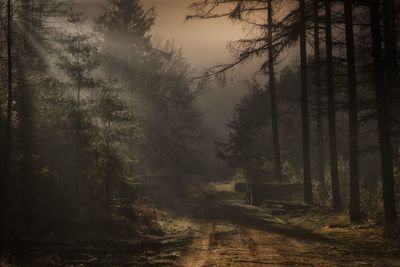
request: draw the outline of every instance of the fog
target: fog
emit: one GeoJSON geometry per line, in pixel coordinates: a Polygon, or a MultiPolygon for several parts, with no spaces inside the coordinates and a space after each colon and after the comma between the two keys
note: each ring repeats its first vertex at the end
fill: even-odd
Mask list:
{"type": "Polygon", "coordinates": [[[263,265],[284,266],[400,266],[400,227],[398,217],[400,202],[400,113],[398,16],[399,2],[392,0],[358,1],[278,0],[44,0],[9,0],[0,2],[0,267],[97,267],[120,266],[198,267],[215,266],[255,267],[263,265]]]}

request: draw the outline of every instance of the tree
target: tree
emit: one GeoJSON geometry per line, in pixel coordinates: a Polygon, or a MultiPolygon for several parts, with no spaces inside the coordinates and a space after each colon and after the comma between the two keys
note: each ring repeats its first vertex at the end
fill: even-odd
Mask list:
{"type": "MultiPolygon", "coordinates": [[[[35,229],[35,233],[48,233],[42,226],[71,219],[79,214],[79,218],[94,224],[102,223],[110,213],[104,213],[110,200],[117,191],[127,187],[131,179],[126,172],[127,158],[125,153],[128,134],[132,131],[142,149],[134,152],[150,160],[155,159],[164,162],[173,161],[173,168],[176,169],[176,157],[187,158],[200,134],[198,126],[202,121],[197,101],[200,91],[192,77],[192,71],[179,50],[170,43],[155,44],[147,33],[140,36],[143,27],[149,29],[148,24],[140,26],[130,23],[136,20],[138,13],[131,13],[132,20],[125,25],[131,39],[137,41],[128,44],[130,57],[125,67],[126,80],[114,82],[116,78],[99,67],[99,60],[105,61],[105,57],[100,57],[94,44],[95,39],[84,30],[81,15],[63,8],[62,17],[70,23],[63,32],[48,26],[60,21],[55,19],[59,1],[29,0],[13,1],[1,1],[0,63],[6,63],[6,68],[1,64],[0,102],[1,165],[0,185],[1,189],[1,239],[16,240],[20,238],[31,237],[29,229],[35,229]],[[128,91],[134,91],[136,100],[143,105],[136,107],[147,116],[129,110],[127,98],[128,91]],[[2,138],[9,120],[8,139],[2,138]],[[4,151],[6,140],[10,146],[8,152],[4,151]],[[9,174],[5,180],[5,170],[9,174]]],[[[117,50],[107,59],[121,62],[129,57],[117,50]]],[[[133,1],[122,1],[130,8],[133,1]]],[[[114,18],[119,21],[119,12],[114,18]]],[[[128,13],[133,10],[121,10],[128,13]]]]}
{"type": "Polygon", "coordinates": [[[121,88],[118,88],[118,84],[110,77],[107,82],[101,82],[100,88],[95,100],[94,117],[98,119],[96,124],[99,131],[98,134],[91,137],[96,140],[99,152],[96,154],[99,156],[92,159],[96,162],[95,174],[93,178],[95,184],[98,178],[101,182],[104,193],[104,207],[109,213],[109,205],[113,191],[114,186],[123,175],[124,171],[122,160],[120,154],[116,148],[115,143],[119,142],[124,139],[122,133],[129,124],[129,114],[126,103],[120,98],[121,88]]]}
{"type": "MultiPolygon", "coordinates": [[[[293,11],[289,11],[285,16],[282,16],[281,20],[274,24],[275,35],[272,42],[276,58],[286,48],[292,46],[300,36],[300,41],[302,80],[302,94],[303,148],[303,163],[305,191],[305,201],[311,204],[312,200],[311,165],[309,128],[308,105],[307,58],[306,45],[306,15],[309,11],[306,7],[304,1],[300,1],[300,8],[293,11]]],[[[194,14],[186,17],[189,19],[197,18],[204,19],[223,17],[228,17],[233,20],[237,20],[255,26],[264,26],[257,22],[252,21],[248,19],[253,14],[266,9],[263,5],[265,1],[243,1],[239,0],[232,2],[227,2],[220,0],[215,0],[211,1],[200,1],[192,3],[191,8],[194,12],[194,14]],[[227,12],[222,12],[218,13],[214,7],[224,4],[234,4],[234,8],[227,12]]],[[[247,61],[268,51],[269,41],[265,46],[265,40],[268,40],[268,36],[261,38],[258,36],[252,39],[247,39],[239,40],[233,50],[236,51],[235,56],[235,61],[229,64],[217,65],[209,71],[213,74],[218,74],[230,69],[237,65],[247,61]]],[[[263,66],[269,65],[266,61],[263,66]]]]}
{"type": "Polygon", "coordinates": [[[153,82],[148,87],[148,94],[143,97],[147,106],[144,112],[144,127],[145,135],[144,146],[140,152],[146,156],[147,163],[154,169],[163,170],[169,173],[174,173],[184,171],[178,164],[184,167],[185,159],[189,159],[193,152],[193,145],[203,133],[199,131],[199,127],[202,123],[202,116],[197,105],[197,99],[201,95],[203,88],[193,81],[190,67],[183,55],[181,50],[177,50],[171,42],[158,44],[155,49],[161,52],[152,63],[152,70],[156,70],[149,75],[153,82]]]}
{"type": "Polygon", "coordinates": [[[2,226],[2,231],[3,241],[7,241],[8,237],[7,223],[9,199],[9,190],[10,170],[11,156],[12,134],[12,122],[13,100],[13,70],[12,39],[12,5],[11,0],[7,0],[6,11],[6,44],[7,66],[7,107],[4,138],[3,158],[2,163],[1,174],[2,178],[1,178],[2,214],[2,226]]]}
{"type": "Polygon", "coordinates": [[[108,0],[103,9],[103,13],[96,19],[96,24],[95,28],[104,38],[102,53],[103,58],[102,62],[104,67],[115,76],[119,81],[130,82],[130,83],[140,81],[137,77],[141,75],[144,69],[141,64],[146,64],[146,58],[145,54],[151,52],[151,42],[149,33],[155,19],[155,14],[153,8],[145,10],[138,0],[108,0]]]}
{"type": "Polygon", "coordinates": [[[140,102],[137,98],[149,92],[149,86],[154,82],[150,76],[151,67],[154,62],[154,52],[151,46],[150,34],[149,33],[155,19],[154,9],[145,10],[139,1],[113,0],[109,0],[104,7],[103,12],[96,20],[96,29],[104,38],[101,56],[102,57],[101,64],[105,73],[111,74],[111,78],[117,82],[120,86],[126,88],[120,93],[127,96],[126,98],[132,119],[131,123],[131,128],[128,135],[127,142],[130,170],[133,176],[134,164],[137,160],[135,153],[135,146],[139,141],[137,137],[142,134],[137,135],[134,131],[139,129],[135,126],[138,117],[143,117],[140,110],[140,102]]]}
{"type": "Polygon", "coordinates": [[[247,181],[256,183],[273,182],[270,178],[273,171],[265,168],[266,165],[271,166],[274,161],[273,154],[273,144],[270,145],[264,140],[272,137],[273,133],[269,130],[271,123],[272,117],[266,115],[270,112],[270,108],[266,103],[268,99],[268,93],[258,84],[254,82],[248,85],[249,92],[241,98],[240,102],[234,108],[231,121],[227,125],[231,131],[229,135],[228,142],[224,143],[218,143],[216,150],[218,156],[233,168],[242,170],[245,173],[247,181]]]}
{"type": "Polygon", "coordinates": [[[7,37],[6,41],[7,45],[7,71],[8,75],[7,80],[7,113],[5,134],[4,163],[4,175],[5,179],[9,179],[10,163],[11,136],[12,124],[12,115],[13,93],[13,67],[12,44],[12,16],[11,9],[12,7],[11,0],[7,0],[7,18],[6,16],[7,23],[7,37]]]}
{"type": "MultiPolygon", "coordinates": [[[[396,4],[394,0],[383,0],[383,19],[384,41],[385,45],[384,50],[385,72],[387,91],[394,97],[390,104],[391,117],[398,118],[398,106],[399,92],[400,88],[398,85],[399,80],[399,76],[397,44],[398,38],[396,26],[396,4]]],[[[395,129],[392,129],[393,132],[392,137],[392,145],[394,162],[395,166],[400,167],[399,151],[400,143],[400,139],[396,136],[395,129]]]]}
{"type": "Polygon", "coordinates": [[[358,112],[357,89],[357,84],[355,60],[354,35],[353,28],[353,22],[352,1],[344,1],[345,22],[347,58],[347,71],[348,93],[349,124],[349,155],[350,177],[350,221],[355,222],[359,222],[361,219],[360,209],[359,182],[359,147],[358,112]]]}
{"type": "Polygon", "coordinates": [[[280,141],[279,136],[278,119],[276,98],[275,77],[275,72],[274,68],[275,60],[273,40],[272,34],[274,25],[273,20],[273,11],[272,0],[268,0],[268,31],[267,35],[268,49],[268,64],[269,84],[268,88],[270,92],[271,113],[272,129],[273,135],[274,157],[275,178],[277,182],[282,182],[281,164],[280,141]]]}
{"type": "MultiPolygon", "coordinates": [[[[130,161],[140,165],[141,172],[161,172],[174,173],[179,172],[183,162],[192,149],[192,145],[202,133],[196,132],[201,122],[201,116],[195,104],[200,92],[192,78],[191,70],[181,51],[175,48],[172,42],[150,42],[150,36],[149,31],[154,21],[154,9],[144,10],[138,1],[119,1],[113,0],[105,7],[104,12],[97,20],[98,29],[105,39],[102,51],[103,66],[105,71],[111,70],[111,75],[124,89],[122,93],[126,98],[132,117],[140,117],[141,134],[139,140],[133,131],[128,141],[130,161]]],[[[131,170],[135,169],[132,163],[131,170]]]]}
{"type": "Polygon", "coordinates": [[[75,13],[71,8],[69,15],[69,22],[73,27],[73,32],[69,33],[64,37],[60,37],[61,41],[65,48],[65,52],[60,54],[58,66],[63,70],[64,70],[69,80],[71,87],[75,93],[75,104],[74,115],[73,115],[75,123],[75,146],[75,162],[74,172],[76,200],[79,200],[81,181],[83,179],[82,152],[82,139],[81,132],[84,131],[84,111],[85,100],[82,96],[82,91],[86,89],[95,88],[95,81],[93,78],[93,71],[98,68],[97,49],[91,44],[90,36],[82,31],[82,18],[81,20],[82,13],[75,13]]]}
{"type": "Polygon", "coordinates": [[[30,223],[33,217],[32,210],[32,191],[34,177],[33,142],[33,92],[32,87],[27,82],[27,78],[30,78],[29,66],[35,66],[40,73],[40,64],[34,64],[38,61],[34,51],[28,41],[27,32],[34,32],[33,28],[37,19],[33,13],[33,1],[28,0],[20,1],[20,6],[15,13],[18,18],[21,25],[16,24],[14,39],[17,44],[17,48],[15,52],[15,75],[14,79],[15,89],[14,97],[16,102],[15,107],[15,111],[19,127],[15,127],[17,136],[16,143],[20,144],[21,161],[19,165],[19,170],[16,174],[19,179],[17,187],[20,192],[20,203],[18,223],[20,230],[27,232],[31,232],[30,223]]]}
{"type": "Polygon", "coordinates": [[[386,224],[388,225],[394,223],[397,218],[394,190],[394,181],[393,158],[391,146],[391,139],[390,122],[388,108],[388,91],[385,84],[384,71],[384,64],[382,56],[382,41],[380,25],[381,20],[380,15],[380,11],[379,0],[368,0],[369,7],[371,28],[372,46],[373,66],[375,78],[374,83],[374,88],[376,96],[378,127],[380,151],[381,163],[381,170],[383,185],[384,215],[386,224]]]}
{"type": "Polygon", "coordinates": [[[308,99],[307,62],[306,37],[306,13],[305,0],[299,0],[299,4],[300,24],[300,43],[301,85],[301,103],[302,107],[301,111],[302,117],[302,127],[303,149],[303,161],[304,195],[304,201],[310,205],[313,201],[312,190],[311,169],[310,146],[309,128],[308,99]]]}
{"type": "Polygon", "coordinates": [[[326,50],[327,72],[327,84],[328,106],[328,115],[329,137],[329,146],[330,162],[331,178],[332,188],[333,204],[333,208],[336,212],[342,210],[342,206],[338,168],[337,144],[336,131],[336,124],[335,93],[333,71],[333,63],[331,19],[331,0],[325,0],[325,11],[326,21],[325,25],[326,35],[326,50]]]}
{"type": "Polygon", "coordinates": [[[9,216],[15,219],[10,225],[9,232],[16,231],[20,232],[29,231],[29,223],[32,218],[32,190],[34,177],[33,132],[34,87],[33,83],[40,82],[38,78],[43,72],[43,62],[37,50],[43,42],[38,41],[43,34],[43,21],[47,19],[48,14],[44,12],[53,2],[40,3],[32,0],[24,0],[17,3],[10,1],[6,2],[6,14],[10,15],[10,19],[7,24],[6,40],[9,45],[7,49],[7,67],[9,71],[3,72],[7,74],[7,95],[8,101],[6,109],[6,124],[4,128],[4,139],[1,140],[2,154],[1,172],[7,184],[1,189],[4,189],[4,204],[9,211],[9,216]],[[15,197],[7,199],[7,195],[15,195],[15,197]]]}
{"type": "MultiPolygon", "coordinates": [[[[280,168],[280,151],[278,123],[276,104],[276,95],[274,65],[276,64],[276,60],[285,49],[294,45],[297,41],[299,37],[299,29],[302,23],[299,17],[299,9],[288,10],[287,14],[281,16],[278,21],[274,22],[273,18],[273,7],[274,1],[247,1],[239,0],[231,2],[215,0],[211,1],[200,1],[192,3],[191,8],[195,14],[187,16],[187,20],[195,18],[206,19],[222,17],[228,17],[234,21],[239,21],[252,27],[261,28],[263,32],[261,36],[256,34],[254,38],[243,39],[236,42],[232,43],[231,47],[234,52],[235,59],[233,63],[219,65],[215,66],[209,70],[211,74],[220,74],[242,63],[266,53],[269,59],[263,64],[261,69],[268,67],[272,122],[273,138],[275,161],[275,175],[278,180],[281,180],[280,168]],[[268,14],[267,24],[263,24],[256,20],[250,20],[254,15],[266,9],[268,14]],[[216,11],[215,7],[221,5],[228,5],[230,9],[228,12],[220,12],[216,11]],[[264,26],[268,30],[264,31],[264,26]]],[[[305,161],[309,161],[306,165],[311,165],[310,160],[309,145],[309,137],[305,137],[304,141],[308,142],[303,148],[309,147],[305,153],[305,161]]],[[[307,171],[308,167],[305,166],[306,176],[311,175],[311,170],[307,171]]],[[[311,183],[311,179],[306,178],[308,184],[311,183]]],[[[307,184],[307,191],[310,191],[307,184]]]]}
{"type": "Polygon", "coordinates": [[[313,0],[313,9],[314,31],[314,55],[315,59],[314,63],[315,73],[316,104],[316,112],[317,134],[317,146],[318,178],[321,194],[323,198],[326,194],[325,176],[324,163],[324,134],[323,123],[322,100],[322,96],[321,73],[321,68],[320,41],[320,26],[319,19],[320,21],[319,13],[320,5],[318,0],[313,0]]]}

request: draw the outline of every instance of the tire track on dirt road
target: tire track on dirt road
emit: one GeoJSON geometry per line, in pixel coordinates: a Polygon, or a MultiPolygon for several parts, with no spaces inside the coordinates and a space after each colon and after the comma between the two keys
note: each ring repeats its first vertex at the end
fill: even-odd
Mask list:
{"type": "Polygon", "coordinates": [[[260,262],[264,262],[265,265],[268,262],[285,262],[282,258],[277,255],[277,251],[271,247],[266,257],[264,249],[261,255],[258,249],[259,245],[254,240],[249,231],[242,227],[234,224],[219,222],[214,222],[202,226],[200,231],[195,236],[191,245],[186,251],[177,265],[180,266],[196,267],[217,266],[230,266],[247,267],[260,266],[260,262]]]}
{"type": "Polygon", "coordinates": [[[206,193],[191,194],[186,198],[181,200],[178,206],[169,207],[169,211],[177,218],[183,218],[188,221],[191,226],[190,244],[181,247],[176,250],[177,258],[170,261],[168,266],[197,267],[205,267],[210,266],[223,267],[227,266],[242,267],[277,266],[366,266],[400,266],[400,264],[385,264],[385,262],[395,262],[382,258],[376,259],[365,254],[361,255],[351,247],[344,245],[328,235],[323,235],[297,226],[280,217],[273,216],[267,211],[261,208],[247,205],[233,191],[223,184],[217,184],[205,189],[206,193]]]}
{"type": "Polygon", "coordinates": [[[194,234],[192,243],[184,253],[183,257],[181,259],[178,263],[178,266],[187,266],[200,267],[205,266],[205,264],[208,259],[208,255],[210,243],[210,237],[212,233],[213,228],[212,223],[208,223],[200,226],[198,232],[194,234]]]}

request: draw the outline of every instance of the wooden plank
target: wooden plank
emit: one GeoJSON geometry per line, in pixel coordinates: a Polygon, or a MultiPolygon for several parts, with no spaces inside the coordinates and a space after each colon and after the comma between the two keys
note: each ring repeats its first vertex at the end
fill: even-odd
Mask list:
{"type": "Polygon", "coordinates": [[[253,205],[259,205],[268,200],[292,200],[301,199],[303,195],[303,184],[297,184],[248,184],[246,193],[247,197],[249,203],[253,205]]]}
{"type": "Polygon", "coordinates": [[[238,192],[243,193],[247,192],[248,183],[236,183],[235,186],[235,191],[238,192]]]}

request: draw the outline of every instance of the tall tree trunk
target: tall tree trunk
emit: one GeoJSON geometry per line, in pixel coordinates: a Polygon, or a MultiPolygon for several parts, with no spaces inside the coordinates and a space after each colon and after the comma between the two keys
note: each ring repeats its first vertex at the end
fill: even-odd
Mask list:
{"type": "Polygon", "coordinates": [[[395,84],[398,77],[397,47],[396,21],[396,14],[395,5],[394,1],[390,0],[383,0],[384,22],[385,51],[384,55],[385,63],[385,67],[387,75],[387,80],[386,85],[388,90],[392,90],[397,85],[395,84]]]}
{"type": "Polygon", "coordinates": [[[399,150],[400,146],[399,143],[399,139],[398,137],[393,139],[395,139],[395,141],[393,145],[393,155],[394,167],[398,167],[396,168],[400,169],[400,157],[399,150]]]}
{"type": "MultiPolygon", "coordinates": [[[[5,62],[4,57],[0,57],[0,79],[4,81],[6,80],[5,72],[3,63],[4,64],[5,62]]],[[[3,148],[2,144],[3,140],[2,132],[3,128],[3,115],[4,114],[0,113],[0,148],[1,152],[3,148]]],[[[0,12],[0,29],[4,29],[4,21],[3,12],[0,12]]],[[[5,42],[0,42],[0,54],[3,55],[4,43],[5,42]]],[[[0,174],[1,172],[1,163],[3,160],[3,156],[0,152],[0,174]]],[[[0,109],[2,110],[3,99],[0,96],[0,109]]],[[[4,3],[2,2],[1,1],[0,6],[1,10],[4,10],[4,3]]],[[[1,87],[4,85],[2,83],[0,90],[1,90],[5,89],[1,87]]],[[[1,182],[0,180],[0,184],[1,186],[1,182]]]]}
{"type": "Polygon", "coordinates": [[[303,164],[304,186],[304,201],[309,204],[313,203],[311,172],[310,145],[309,129],[308,98],[307,66],[306,34],[306,27],[305,4],[305,0],[299,0],[300,6],[300,18],[301,22],[300,35],[300,46],[301,68],[301,95],[302,129],[303,156],[303,164]]]}
{"type": "Polygon", "coordinates": [[[8,237],[7,228],[7,218],[9,201],[8,186],[9,188],[10,170],[11,135],[12,125],[12,114],[13,92],[13,73],[12,50],[12,25],[11,0],[8,0],[6,9],[7,15],[6,19],[7,23],[6,33],[7,53],[7,114],[5,127],[4,142],[4,146],[2,170],[1,177],[2,175],[1,194],[2,202],[0,205],[2,205],[2,215],[1,213],[2,221],[2,232],[3,240],[7,241],[8,237]]]}
{"type": "Polygon", "coordinates": [[[325,25],[326,37],[326,47],[327,81],[328,107],[328,115],[329,137],[329,148],[330,160],[331,180],[332,186],[333,206],[333,210],[336,212],[342,210],[342,206],[340,188],[338,169],[337,143],[336,132],[336,125],[335,94],[334,90],[333,67],[332,42],[331,19],[331,0],[325,0],[325,9],[326,21],[325,25]]]}
{"type": "Polygon", "coordinates": [[[20,62],[18,58],[16,58],[15,65],[16,65],[18,82],[16,88],[16,97],[18,97],[18,112],[21,125],[19,133],[19,137],[21,145],[21,153],[22,157],[21,162],[20,175],[18,183],[20,189],[18,190],[20,194],[21,207],[19,219],[19,224],[24,232],[29,234],[33,219],[32,208],[32,198],[33,182],[32,184],[33,176],[33,158],[32,145],[33,139],[32,134],[33,130],[32,119],[32,98],[31,89],[24,83],[25,75],[24,63],[20,62]]]}
{"type": "MultiPolygon", "coordinates": [[[[0,152],[0,236],[4,237],[5,228],[4,225],[5,221],[4,220],[5,216],[4,212],[5,206],[5,201],[4,196],[6,191],[5,186],[3,173],[4,163],[4,153],[0,152]]],[[[0,113],[0,151],[3,151],[3,115],[4,114],[0,113]]],[[[4,75],[5,71],[2,65],[5,63],[4,58],[0,57],[0,80],[6,80],[6,76],[4,75]]],[[[3,22],[4,22],[3,12],[0,12],[0,27],[2,30],[4,26],[3,22]]],[[[0,42],[0,54],[3,55],[4,44],[3,42],[0,42]]],[[[2,110],[2,101],[4,100],[0,97],[0,110],[2,110]]],[[[0,6],[3,10],[5,4],[1,1],[0,6]]],[[[0,237],[0,242],[3,242],[3,238],[0,237]]],[[[4,90],[1,86],[0,90],[4,90]]]]}
{"type": "Polygon", "coordinates": [[[17,102],[16,107],[20,124],[18,134],[21,146],[21,161],[18,184],[19,188],[21,205],[19,216],[19,225],[24,234],[28,234],[31,232],[34,218],[32,211],[32,206],[34,186],[33,156],[33,150],[32,146],[33,142],[33,87],[26,82],[27,74],[27,67],[31,64],[30,60],[35,59],[31,56],[32,50],[26,35],[34,24],[34,17],[35,15],[32,0],[20,0],[21,10],[24,15],[22,22],[23,27],[25,30],[21,35],[19,42],[19,48],[15,58],[15,67],[16,73],[15,78],[16,82],[16,94],[17,102]]]}
{"type": "MultiPolygon", "coordinates": [[[[111,188],[112,190],[111,181],[112,173],[110,164],[112,141],[112,121],[108,120],[107,124],[106,135],[105,163],[105,211],[106,213],[110,212],[110,202],[112,194],[111,188]]],[[[112,113],[112,111],[111,110],[108,110],[110,117],[112,113]]],[[[110,98],[111,96],[110,92],[108,92],[108,96],[106,97],[110,98]]]]}
{"type": "Polygon", "coordinates": [[[313,3],[314,34],[314,38],[315,68],[315,75],[316,97],[316,111],[317,133],[317,160],[318,164],[317,168],[318,172],[318,178],[320,189],[321,198],[327,197],[326,196],[325,171],[324,170],[324,138],[323,123],[322,100],[321,72],[320,44],[319,27],[320,27],[319,20],[319,0],[314,0],[313,3]]]}
{"type": "Polygon", "coordinates": [[[80,74],[78,74],[79,78],[78,77],[77,94],[77,99],[76,122],[75,137],[76,141],[75,148],[75,182],[74,180],[75,185],[76,203],[78,208],[80,194],[80,190],[81,168],[81,122],[82,124],[81,117],[80,96],[81,85],[80,80],[80,74]]]}
{"type": "Polygon", "coordinates": [[[106,214],[109,210],[110,200],[110,179],[111,174],[109,168],[110,147],[110,142],[108,137],[107,135],[105,154],[105,197],[105,201],[104,206],[106,214]]]}
{"type": "MultiPolygon", "coordinates": [[[[396,78],[396,82],[397,88],[394,89],[398,92],[400,92],[400,88],[399,81],[400,81],[398,60],[398,44],[398,40],[396,24],[399,18],[398,17],[399,13],[395,11],[399,9],[399,3],[394,0],[390,0],[390,8],[392,12],[392,25],[394,28],[393,37],[394,43],[394,50],[396,54],[395,60],[396,58],[396,60],[395,64],[397,72],[396,78]]],[[[400,137],[397,135],[394,142],[394,163],[396,167],[400,170],[400,137]]],[[[396,114],[398,114],[397,111],[396,114]]]]}
{"type": "Polygon", "coordinates": [[[382,57],[382,41],[380,25],[381,20],[379,10],[379,0],[369,0],[369,7],[371,26],[371,31],[373,55],[373,64],[375,77],[374,86],[376,96],[379,138],[381,162],[381,172],[383,183],[384,218],[387,225],[394,223],[397,218],[394,189],[394,181],[393,158],[391,147],[391,142],[390,121],[388,107],[388,96],[387,87],[385,86],[384,71],[384,63],[382,57]]]}
{"type": "Polygon", "coordinates": [[[4,148],[5,158],[4,162],[5,166],[5,171],[4,175],[5,179],[8,179],[10,168],[9,164],[10,162],[11,135],[12,121],[12,115],[13,93],[13,73],[12,50],[12,42],[11,33],[12,27],[11,0],[7,0],[7,35],[6,39],[7,45],[7,63],[8,61],[7,70],[8,75],[7,80],[7,112],[5,134],[5,150],[4,148]]]}
{"type": "Polygon", "coordinates": [[[358,113],[357,90],[355,55],[353,25],[352,1],[344,1],[345,22],[346,32],[347,67],[348,95],[349,117],[349,154],[350,176],[350,221],[355,222],[360,222],[361,218],[360,209],[359,182],[359,144],[358,113]]]}
{"type": "MultiPolygon", "coordinates": [[[[384,55],[386,76],[386,80],[387,92],[393,94],[400,89],[398,82],[399,82],[397,54],[397,45],[396,22],[396,6],[394,0],[383,0],[384,22],[384,31],[385,51],[384,55]]],[[[400,165],[398,157],[399,139],[397,136],[393,136],[392,143],[394,163],[397,168],[400,165]]],[[[396,107],[396,103],[391,103],[390,107],[392,107],[390,111],[392,116],[396,116],[398,112],[398,108],[396,107]]]]}
{"type": "Polygon", "coordinates": [[[268,45],[268,66],[270,98],[271,110],[272,127],[273,137],[274,157],[275,169],[275,180],[278,182],[282,182],[281,164],[280,145],[279,135],[278,122],[276,94],[275,76],[274,67],[274,52],[272,36],[273,28],[273,13],[272,0],[268,0],[268,35],[267,39],[268,45]]]}

